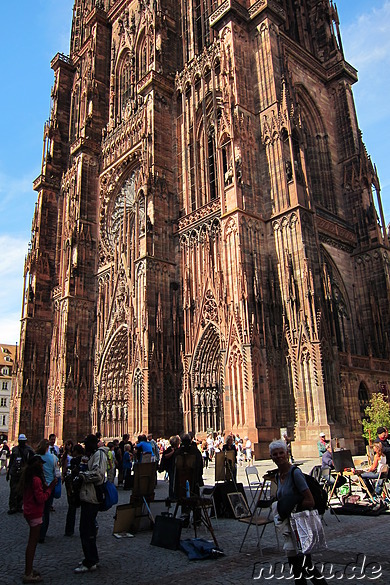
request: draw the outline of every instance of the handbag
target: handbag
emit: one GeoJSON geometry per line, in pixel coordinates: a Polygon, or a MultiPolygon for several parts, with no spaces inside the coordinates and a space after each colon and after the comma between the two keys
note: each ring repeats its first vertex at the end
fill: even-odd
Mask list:
{"type": "Polygon", "coordinates": [[[61,478],[57,478],[57,482],[53,490],[53,495],[54,499],[59,499],[61,496],[61,478]]]}
{"type": "Polygon", "coordinates": [[[297,553],[309,554],[327,549],[327,545],[325,535],[321,518],[317,510],[303,510],[305,511],[291,513],[290,519],[291,531],[296,549],[297,553]]]}

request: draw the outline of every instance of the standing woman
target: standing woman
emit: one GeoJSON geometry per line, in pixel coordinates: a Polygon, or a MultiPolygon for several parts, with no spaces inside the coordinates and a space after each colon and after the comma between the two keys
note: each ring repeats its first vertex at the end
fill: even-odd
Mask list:
{"type": "Polygon", "coordinates": [[[180,437],[177,435],[170,437],[169,442],[169,447],[165,450],[161,459],[161,464],[164,460],[164,470],[167,472],[169,481],[169,498],[173,500],[175,496],[174,491],[175,469],[175,459],[176,453],[180,446],[180,437]]]}
{"type": "Polygon", "coordinates": [[[70,467],[70,463],[72,458],[73,441],[69,439],[65,443],[63,447],[63,451],[61,456],[60,463],[62,479],[62,483],[64,483],[65,479],[66,476],[70,467]]]}
{"type": "MultiPolygon", "coordinates": [[[[36,453],[43,459],[43,467],[44,477],[47,485],[50,485],[57,476],[58,469],[58,460],[55,454],[49,452],[49,442],[47,439],[43,439],[39,442],[36,453]]],[[[40,532],[39,543],[44,543],[45,538],[49,525],[51,508],[53,503],[54,495],[52,491],[45,503],[43,515],[43,521],[40,532]]]]}
{"type": "Polygon", "coordinates": [[[306,578],[310,579],[312,583],[326,585],[325,579],[312,562],[311,555],[297,554],[292,538],[291,529],[289,518],[295,507],[300,511],[313,509],[315,505],[314,499],[303,474],[300,469],[290,464],[287,446],[283,439],[270,443],[269,450],[271,458],[278,467],[277,480],[277,508],[274,515],[275,528],[283,541],[283,549],[287,555],[288,561],[293,573],[295,585],[306,585],[306,578]]]}
{"type": "Polygon", "coordinates": [[[81,460],[84,453],[84,448],[79,444],[75,444],[72,450],[72,455],[65,480],[66,491],[67,493],[68,508],[65,527],[65,536],[73,536],[75,527],[76,513],[77,508],[80,507],[80,500],[79,493],[81,485],[81,480],[79,476],[81,460]]]}
{"type": "Polygon", "coordinates": [[[201,449],[203,461],[203,465],[207,470],[208,466],[209,460],[209,455],[207,441],[205,440],[202,441],[201,449]]]}
{"type": "Polygon", "coordinates": [[[222,449],[224,453],[229,452],[234,453],[234,459],[233,463],[229,458],[225,462],[229,465],[229,469],[235,483],[237,480],[237,449],[234,442],[233,435],[229,434],[224,445],[222,449]]]}
{"type": "Polygon", "coordinates": [[[131,490],[131,479],[132,461],[133,457],[131,452],[132,448],[132,444],[124,444],[123,465],[123,482],[124,480],[123,489],[126,490],[131,490]]]}
{"type": "Polygon", "coordinates": [[[43,580],[40,574],[33,570],[33,565],[36,548],[40,534],[43,512],[45,503],[50,497],[55,484],[57,480],[55,478],[48,487],[46,484],[43,471],[43,459],[38,455],[34,455],[23,469],[18,488],[23,496],[23,502],[24,516],[30,528],[29,537],[25,554],[25,570],[23,578],[23,583],[37,583],[43,580]]]}

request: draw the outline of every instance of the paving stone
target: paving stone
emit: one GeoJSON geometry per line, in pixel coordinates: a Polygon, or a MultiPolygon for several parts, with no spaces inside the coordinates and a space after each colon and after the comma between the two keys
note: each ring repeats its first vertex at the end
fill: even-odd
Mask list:
{"type": "MultiPolygon", "coordinates": [[[[186,555],[180,551],[172,551],[150,545],[152,531],[139,532],[131,539],[117,539],[112,535],[114,510],[98,514],[99,532],[97,541],[101,561],[97,572],[75,576],[73,570],[82,558],[82,551],[77,529],[74,537],[64,537],[64,530],[67,507],[65,492],[60,499],[54,502],[55,512],[51,513],[49,530],[44,544],[38,545],[34,567],[41,571],[46,585],[63,585],[88,584],[111,585],[118,583],[130,583],[134,585],[245,585],[249,583],[284,583],[282,579],[268,578],[270,574],[260,574],[261,563],[268,567],[287,560],[277,549],[275,534],[272,525],[267,526],[263,538],[263,558],[256,546],[256,529],[251,527],[242,554],[239,549],[247,526],[233,519],[221,518],[212,522],[220,546],[226,555],[215,560],[189,561],[186,555]]],[[[328,583],[373,583],[377,585],[388,585],[390,581],[390,563],[386,545],[390,513],[378,517],[342,516],[339,521],[327,511],[325,528],[329,549],[313,557],[316,562],[323,562],[328,570],[333,562],[333,577],[328,579],[328,583]],[[381,566],[381,575],[374,579],[352,579],[350,573],[342,575],[348,563],[355,563],[359,555],[365,555],[368,563],[375,562],[381,566]]],[[[2,473],[0,479],[0,546],[3,553],[0,571],[0,585],[21,584],[24,565],[24,556],[28,535],[28,527],[22,514],[7,515],[9,487],[2,473]]],[[[160,474],[155,496],[159,500],[165,499],[168,492],[168,485],[160,474]]],[[[261,476],[274,465],[270,461],[255,462],[261,476]]],[[[206,485],[213,485],[214,467],[212,464],[204,475],[206,485]]],[[[130,492],[119,489],[119,503],[128,503],[130,492]]],[[[245,467],[238,470],[238,480],[246,486],[245,467]]],[[[182,531],[182,538],[194,538],[194,531],[191,527],[182,531]]],[[[303,471],[309,471],[318,461],[308,460],[302,466],[303,471]]],[[[202,527],[197,534],[204,538],[212,538],[202,527]]]]}

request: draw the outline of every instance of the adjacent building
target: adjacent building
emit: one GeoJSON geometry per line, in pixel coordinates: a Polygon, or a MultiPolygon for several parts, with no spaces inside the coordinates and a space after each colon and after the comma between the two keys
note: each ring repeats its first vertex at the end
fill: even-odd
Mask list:
{"type": "Polygon", "coordinates": [[[362,446],[360,414],[371,393],[390,386],[389,336],[390,316],[389,244],[381,202],[379,178],[364,145],[356,116],[352,88],[358,74],[344,57],[337,10],[331,0],[156,0],[76,0],[74,4],[69,56],[57,54],[51,64],[54,74],[51,117],[45,126],[42,171],[34,183],[37,196],[30,247],[26,261],[17,385],[13,398],[12,434],[21,429],[34,441],[53,431],[61,438],[81,438],[92,428],[109,437],[146,430],[165,437],[184,429],[203,435],[211,429],[249,435],[260,455],[284,427],[294,439],[296,456],[314,454],[319,431],[341,438],[355,451],[362,446]]]}
{"type": "Polygon", "coordinates": [[[12,376],[17,346],[13,345],[0,344],[0,441],[8,439],[8,431],[10,411],[12,380],[12,376]]]}

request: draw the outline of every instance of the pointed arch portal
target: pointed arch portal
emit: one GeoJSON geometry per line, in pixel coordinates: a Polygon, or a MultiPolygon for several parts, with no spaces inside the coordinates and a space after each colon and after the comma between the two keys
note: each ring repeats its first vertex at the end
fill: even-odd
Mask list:
{"type": "Polygon", "coordinates": [[[100,376],[100,382],[98,386],[97,406],[97,428],[102,432],[103,436],[113,437],[122,435],[127,432],[128,404],[127,381],[128,357],[128,327],[122,326],[117,331],[111,341],[103,357],[100,376]]]}
{"type": "Polygon", "coordinates": [[[221,372],[220,334],[216,326],[210,323],[205,330],[199,342],[195,352],[192,370],[192,396],[194,423],[194,433],[205,432],[209,429],[218,430],[223,428],[223,418],[221,372]]]}

